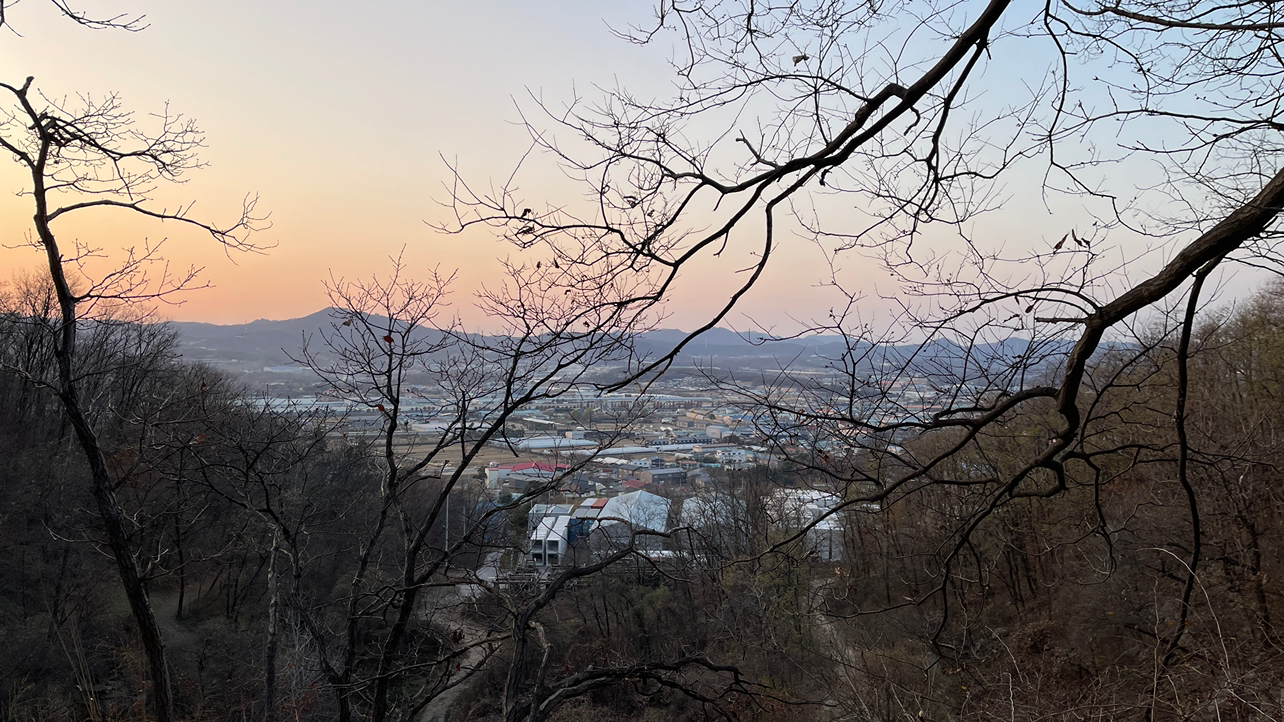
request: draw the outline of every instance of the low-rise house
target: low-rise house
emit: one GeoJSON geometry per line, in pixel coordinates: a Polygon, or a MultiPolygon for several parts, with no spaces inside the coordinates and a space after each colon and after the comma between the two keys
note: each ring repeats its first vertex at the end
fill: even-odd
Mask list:
{"type": "Polygon", "coordinates": [[[675,484],[685,482],[687,474],[686,470],[679,467],[671,467],[669,468],[660,468],[643,470],[638,473],[638,479],[648,484],[675,484]]]}
{"type": "Polygon", "coordinates": [[[515,474],[520,474],[527,477],[549,479],[567,471],[570,467],[566,465],[556,465],[543,462],[526,461],[507,464],[500,464],[493,461],[486,469],[487,484],[494,487],[502,481],[515,474]]]}
{"type": "Polygon", "coordinates": [[[640,478],[638,473],[650,467],[637,464],[621,464],[616,467],[617,478],[622,481],[640,478]]]}
{"type": "Polygon", "coordinates": [[[754,461],[755,457],[754,453],[745,449],[734,447],[716,450],[715,455],[720,462],[725,463],[737,464],[748,463],[754,461]]]}
{"type": "Polygon", "coordinates": [[[523,473],[514,473],[506,476],[495,488],[503,488],[514,493],[523,493],[529,490],[533,486],[538,487],[541,485],[546,485],[551,481],[551,477],[540,475],[534,475],[523,473]]]}

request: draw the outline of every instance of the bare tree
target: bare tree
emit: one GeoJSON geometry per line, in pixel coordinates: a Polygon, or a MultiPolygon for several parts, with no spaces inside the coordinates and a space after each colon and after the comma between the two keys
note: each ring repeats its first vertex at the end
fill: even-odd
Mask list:
{"type": "MultiPolygon", "coordinates": [[[[380,479],[376,500],[361,528],[341,614],[301,602],[300,608],[319,647],[320,662],[337,697],[340,719],[367,716],[373,720],[408,717],[482,667],[508,636],[500,629],[463,635],[462,604],[455,589],[480,584],[474,571],[490,552],[509,547],[505,517],[520,506],[560,488],[561,473],[508,500],[489,499],[471,484],[472,466],[488,444],[507,449],[506,427],[515,412],[536,403],[593,391],[583,378],[598,363],[629,359],[631,331],[611,317],[584,313],[570,300],[530,296],[524,305],[503,305],[492,296],[483,299],[495,317],[506,323],[505,333],[489,336],[464,332],[446,313],[449,276],[433,272],[423,281],[411,279],[398,259],[389,277],[370,281],[334,280],[329,287],[335,314],[330,328],[317,339],[308,339],[302,358],[327,385],[327,394],[354,404],[347,442],[372,452],[380,479]],[[409,695],[397,691],[407,679],[427,680],[409,695]],[[446,634],[440,626],[454,626],[456,633],[446,634]],[[327,632],[327,616],[338,630],[327,632]]],[[[521,293],[532,284],[516,267],[509,287],[521,293]]],[[[586,463],[583,459],[568,465],[571,473],[586,463]]]]}
{"type": "Polygon", "coordinates": [[[85,390],[87,372],[84,362],[83,329],[109,310],[176,292],[191,285],[195,271],[172,276],[166,269],[155,275],[156,246],[131,251],[117,268],[94,278],[84,264],[99,249],[77,243],[61,245],[55,230],[59,219],[88,212],[122,210],[159,220],[190,224],[210,234],[217,242],[233,248],[250,248],[243,235],[254,226],[253,201],[248,201],[239,220],[224,228],[191,219],[185,207],[174,210],[154,209],[149,199],[157,183],[174,181],[195,165],[194,153],[202,138],[193,122],[171,115],[161,115],[156,132],[140,130],[114,96],[66,106],[43,99],[32,87],[32,77],[20,85],[0,84],[10,100],[0,127],[0,144],[27,173],[30,185],[24,192],[33,201],[33,245],[44,253],[56,303],[53,318],[43,319],[51,334],[54,368],[46,375],[37,371],[30,380],[48,387],[58,397],[89,465],[95,502],[149,661],[157,718],[165,721],[175,718],[164,646],[130,539],[125,514],[117,498],[115,477],[85,390]]]}
{"type": "MultiPolygon", "coordinates": [[[[933,612],[924,636],[935,653],[960,663],[979,649],[968,617],[992,587],[985,536],[1012,545],[1025,565],[1066,507],[1085,515],[1084,547],[1112,559],[1126,523],[1101,496],[1108,488],[1142,483],[1150,469],[1170,469],[1175,486],[1164,493],[1166,516],[1151,531],[1165,552],[1148,571],[1165,592],[1152,608],[1165,627],[1151,633],[1157,679],[1190,659],[1186,632],[1199,605],[1208,534],[1200,503],[1201,465],[1191,434],[1194,337],[1213,273],[1233,262],[1278,268],[1278,214],[1284,206],[1284,166],[1279,161],[1278,11],[1266,4],[1054,3],[1028,9],[1005,0],[941,7],[931,3],[860,4],[834,0],[780,4],[661,1],[654,26],[620,32],[635,43],[674,37],[677,92],[667,100],[644,101],[621,88],[595,104],[578,101],[529,121],[534,146],[582,181],[592,201],[581,206],[524,198],[516,181],[485,193],[460,178],[451,188],[456,229],[489,225],[550,267],[542,287],[553,296],[589,291],[598,308],[628,319],[654,315],[683,283],[704,283],[691,269],[724,253],[747,259],[726,296],[686,338],[634,369],[636,375],[666,369],[696,335],[726,320],[782,250],[810,239],[838,266],[854,252],[879,264],[901,283],[899,330],[880,337],[860,320],[861,295],[822,269],[846,303],[801,331],[838,335],[845,346],[830,357],[828,377],[799,373],[756,384],[730,383],[782,454],[806,471],[806,482],[843,499],[812,523],[769,546],[768,554],[783,553],[822,522],[880,510],[906,536],[887,541],[926,564],[888,588],[884,600],[843,614],[933,612]],[[1072,205],[1091,214],[1091,228],[1065,223],[1042,248],[1011,253],[981,232],[984,213],[1004,206],[1005,181],[1026,186],[1039,178],[1042,194],[1011,193],[1057,210],[1072,205]],[[1144,257],[1140,243],[1164,249],[1157,270],[1127,274],[1119,265],[1144,257]],[[1148,379],[1165,381],[1172,393],[1139,399],[1148,379]]],[[[1038,570],[1013,576],[1012,588],[1039,589],[1038,570]]],[[[1138,683],[1155,706],[1158,686],[1138,683]]]]}
{"type": "MultiPolygon", "coordinates": [[[[111,29],[138,31],[145,28],[144,16],[121,13],[113,15],[97,15],[79,9],[72,3],[67,0],[49,0],[60,15],[77,24],[94,30],[111,29]]],[[[9,0],[0,4],[0,28],[8,26],[12,31],[13,25],[9,16],[11,8],[19,3],[15,0],[9,0]]]]}

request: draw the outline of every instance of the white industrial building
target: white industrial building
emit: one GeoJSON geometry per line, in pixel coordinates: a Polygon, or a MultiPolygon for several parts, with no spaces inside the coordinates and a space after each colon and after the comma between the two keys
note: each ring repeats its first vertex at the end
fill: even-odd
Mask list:
{"type": "MultiPolygon", "coordinates": [[[[530,562],[539,568],[573,564],[576,559],[589,558],[593,555],[624,548],[637,531],[667,531],[670,500],[644,491],[636,491],[611,498],[589,498],[574,507],[570,505],[536,505],[531,509],[529,521],[530,562]]],[[[645,552],[661,550],[664,538],[646,534],[635,537],[634,548],[645,552]]]]}

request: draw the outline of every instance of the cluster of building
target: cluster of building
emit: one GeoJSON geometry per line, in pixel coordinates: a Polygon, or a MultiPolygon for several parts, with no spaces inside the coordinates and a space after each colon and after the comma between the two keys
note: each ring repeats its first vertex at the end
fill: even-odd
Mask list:
{"type": "MultiPolygon", "coordinates": [[[[604,422],[603,428],[570,427],[568,422],[589,421],[584,413],[576,416],[548,416],[537,410],[524,412],[510,424],[517,437],[502,441],[524,455],[551,459],[547,462],[492,463],[484,471],[490,488],[502,492],[521,493],[534,481],[546,481],[565,465],[579,469],[569,485],[587,494],[701,482],[703,469],[743,469],[775,462],[764,447],[749,445],[755,431],[744,423],[743,416],[691,408],[649,423],[634,423],[621,431],[604,422]]],[[[686,397],[664,397],[686,399],[688,404],[707,400],[686,397]]]]}
{"type": "Polygon", "coordinates": [[[528,514],[529,563],[535,567],[548,567],[584,563],[607,549],[618,549],[625,545],[652,553],[662,551],[661,538],[647,532],[667,532],[671,500],[640,489],[609,498],[587,498],[577,504],[535,504],[528,514]]]}
{"type": "MultiPolygon", "coordinates": [[[[844,512],[838,508],[842,500],[832,493],[808,489],[778,489],[753,503],[734,494],[706,491],[676,501],[641,489],[609,498],[589,497],[573,503],[533,505],[528,513],[526,566],[541,568],[582,565],[628,547],[656,562],[675,559],[696,560],[723,560],[759,548],[764,534],[800,533],[799,541],[806,554],[825,561],[842,559],[844,546],[844,512]]],[[[851,511],[870,511],[866,506],[851,511]]]]}
{"type": "Polygon", "coordinates": [[[559,492],[578,496],[611,494],[640,489],[656,490],[663,487],[702,486],[710,479],[710,471],[720,469],[736,470],[749,468],[757,464],[775,463],[775,459],[763,449],[753,449],[730,445],[694,445],[685,451],[668,451],[661,453],[652,447],[619,447],[600,450],[598,455],[589,457],[567,454],[568,461],[517,461],[510,463],[492,462],[484,469],[488,488],[495,493],[522,494],[534,486],[547,484],[556,478],[559,492]]]}

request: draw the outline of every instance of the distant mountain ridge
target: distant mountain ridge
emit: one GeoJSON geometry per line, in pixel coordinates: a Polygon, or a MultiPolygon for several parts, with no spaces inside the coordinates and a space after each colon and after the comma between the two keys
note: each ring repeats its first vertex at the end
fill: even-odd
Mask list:
{"type": "MultiPolygon", "coordinates": [[[[715,327],[685,344],[674,365],[712,368],[776,370],[785,367],[800,369],[829,368],[849,350],[864,358],[861,369],[869,371],[880,365],[910,365],[918,373],[949,375],[963,371],[968,365],[989,367],[1010,365],[1033,351],[1040,357],[1062,355],[1071,349],[1068,341],[1042,341],[1032,348],[1030,340],[1016,337],[966,348],[948,340],[935,340],[930,343],[877,346],[867,341],[845,339],[834,334],[772,341],[760,332],[742,333],[715,327]]],[[[300,318],[281,320],[262,319],[242,324],[223,325],[200,322],[171,322],[179,332],[182,352],[186,358],[232,369],[257,370],[267,367],[287,367],[299,359],[304,339],[317,336],[332,325],[335,309],[327,308],[300,318]]],[[[659,329],[639,334],[634,342],[639,353],[652,358],[661,356],[688,335],[677,329],[659,329]]]]}
{"type": "Polygon", "coordinates": [[[176,321],[169,324],[179,332],[181,350],[185,358],[229,368],[244,364],[246,371],[256,367],[288,365],[292,362],[291,356],[299,356],[305,336],[316,334],[330,325],[330,309],[325,309],[301,318],[282,320],[261,319],[247,323],[224,325],[210,323],[176,321]]]}

